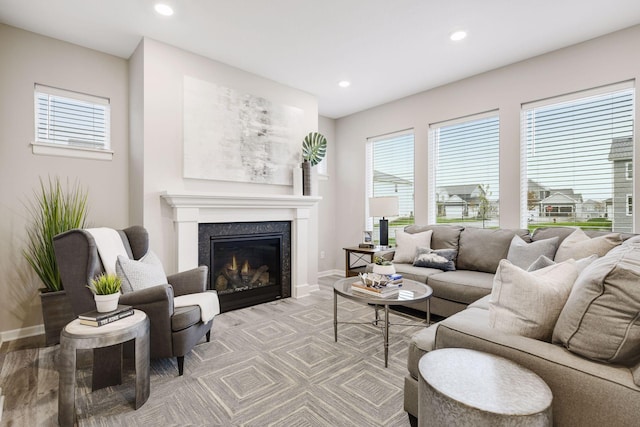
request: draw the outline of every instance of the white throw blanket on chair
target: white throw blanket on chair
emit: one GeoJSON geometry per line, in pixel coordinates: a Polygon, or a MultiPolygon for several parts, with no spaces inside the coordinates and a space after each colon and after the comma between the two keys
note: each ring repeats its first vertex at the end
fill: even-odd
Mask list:
{"type": "Polygon", "coordinates": [[[198,305],[200,308],[202,322],[206,323],[212,320],[216,314],[220,314],[220,308],[217,292],[203,292],[201,293],[190,294],[174,297],[174,307],[182,307],[194,305],[198,305]]]}
{"type": "Polygon", "coordinates": [[[102,227],[100,228],[96,228],[86,229],[93,237],[96,243],[97,249],[101,259],[102,263],[107,274],[116,274],[116,263],[118,255],[122,255],[128,258],[129,256],[125,248],[121,238],[117,231],[111,228],[102,227]]]}

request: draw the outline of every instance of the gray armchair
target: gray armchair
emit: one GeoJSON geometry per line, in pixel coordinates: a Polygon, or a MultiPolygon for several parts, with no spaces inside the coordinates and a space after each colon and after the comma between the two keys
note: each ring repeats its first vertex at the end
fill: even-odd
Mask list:
{"type": "MultiPolygon", "coordinates": [[[[205,324],[201,321],[200,308],[196,306],[174,308],[174,296],[203,292],[206,288],[208,270],[206,266],[168,276],[169,284],[156,286],[124,294],[120,298],[120,304],[130,305],[146,313],[150,320],[150,336],[151,358],[177,357],[179,375],[183,375],[184,357],[205,335],[208,343],[213,320],[205,324]]],[[[92,278],[104,271],[94,238],[86,230],[74,229],[53,237],[56,258],[63,284],[75,315],[96,309],[92,293],[86,286],[92,278]]],[[[138,260],[147,253],[149,246],[148,232],[142,226],[134,226],[118,232],[131,259],[138,260]]]]}

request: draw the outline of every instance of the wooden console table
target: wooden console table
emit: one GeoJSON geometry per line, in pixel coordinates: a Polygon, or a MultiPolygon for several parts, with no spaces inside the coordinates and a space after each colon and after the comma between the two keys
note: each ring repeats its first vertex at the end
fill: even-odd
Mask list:
{"type": "Polygon", "coordinates": [[[362,267],[374,262],[373,261],[374,256],[379,253],[383,254],[394,250],[392,248],[376,246],[378,247],[370,248],[348,247],[342,248],[345,252],[345,277],[357,276],[359,272],[363,271],[362,267]]]}

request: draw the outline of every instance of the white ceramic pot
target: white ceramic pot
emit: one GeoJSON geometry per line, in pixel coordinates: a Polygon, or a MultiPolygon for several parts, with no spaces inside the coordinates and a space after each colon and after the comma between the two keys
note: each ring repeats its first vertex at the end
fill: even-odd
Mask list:
{"type": "Polygon", "coordinates": [[[390,275],[395,274],[396,270],[394,265],[381,265],[375,264],[373,267],[373,272],[378,274],[385,275],[390,275]]]}
{"type": "Polygon", "coordinates": [[[103,295],[94,295],[96,304],[97,312],[107,312],[112,311],[117,309],[120,293],[113,293],[115,294],[103,295]]]}

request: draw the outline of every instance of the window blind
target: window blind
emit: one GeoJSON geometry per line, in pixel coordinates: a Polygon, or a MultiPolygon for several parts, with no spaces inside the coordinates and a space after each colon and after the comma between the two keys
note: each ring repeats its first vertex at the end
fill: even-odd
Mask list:
{"type": "Polygon", "coordinates": [[[499,117],[496,111],[459,119],[430,125],[429,141],[430,174],[429,197],[429,223],[453,223],[484,227],[499,227],[499,117]]]}
{"type": "Polygon", "coordinates": [[[633,141],[634,89],[630,82],[554,99],[523,105],[522,110],[522,202],[522,223],[531,226],[576,226],[588,229],[599,229],[631,232],[633,227],[629,194],[633,194],[633,141]]]}
{"type": "Polygon", "coordinates": [[[394,240],[395,232],[391,230],[403,227],[414,223],[414,132],[409,130],[367,139],[367,154],[366,158],[367,166],[367,217],[366,222],[368,230],[374,230],[374,239],[379,239],[378,218],[370,218],[368,212],[368,197],[397,196],[399,200],[399,218],[390,218],[390,226],[389,237],[390,241],[394,240]]]}
{"type": "Polygon", "coordinates": [[[34,97],[35,105],[35,130],[36,142],[56,144],[86,148],[101,149],[110,149],[110,104],[108,99],[94,96],[36,84],[34,97]]]}

